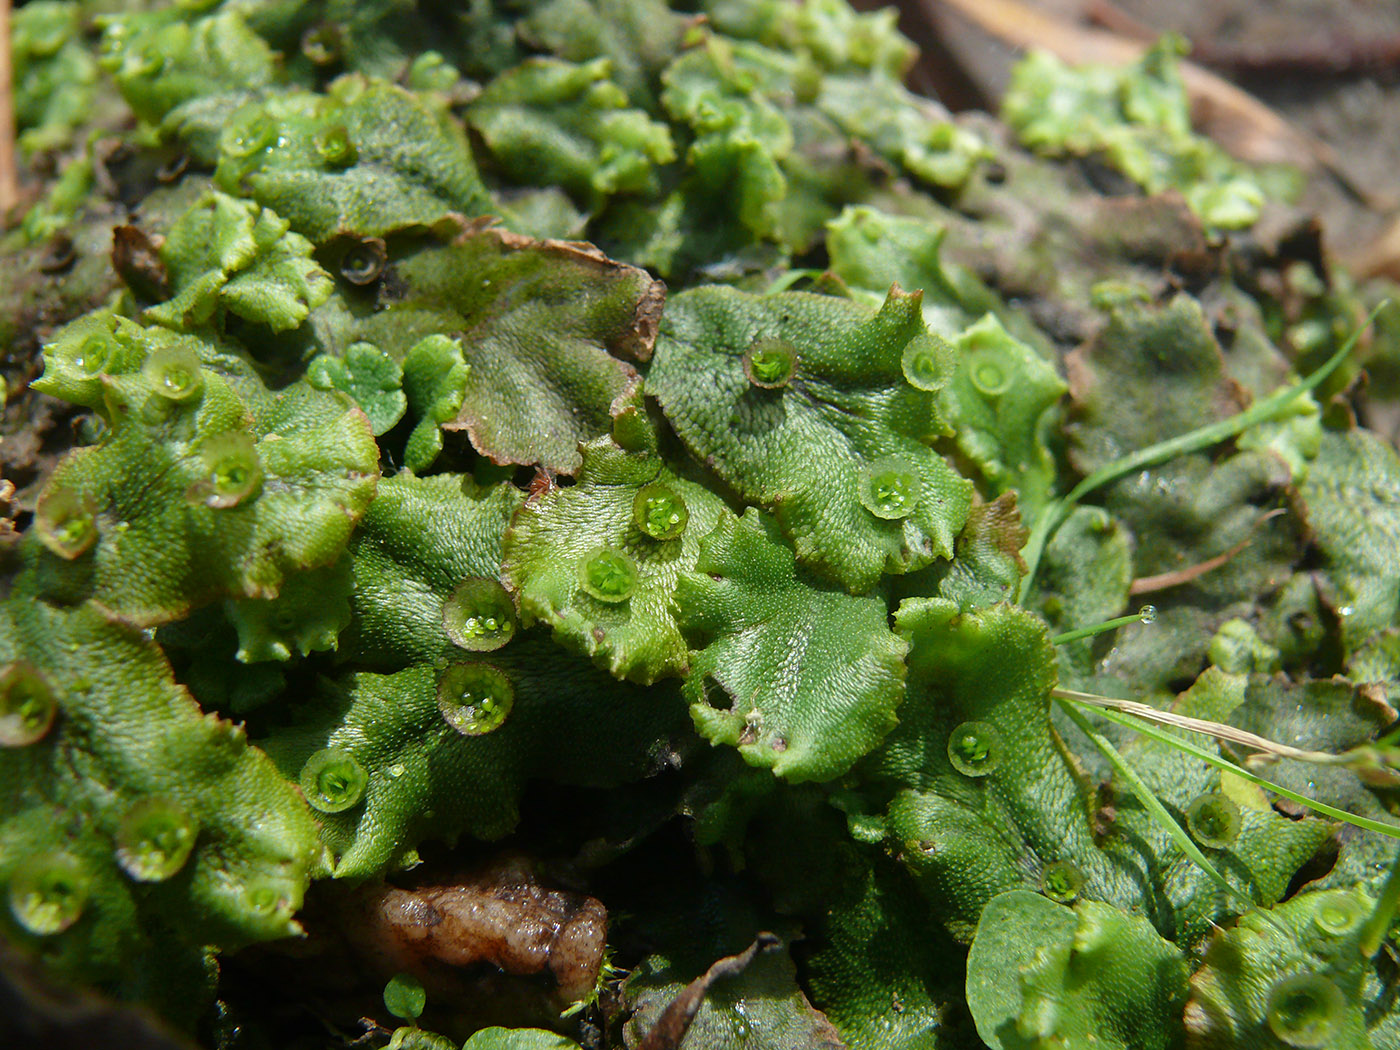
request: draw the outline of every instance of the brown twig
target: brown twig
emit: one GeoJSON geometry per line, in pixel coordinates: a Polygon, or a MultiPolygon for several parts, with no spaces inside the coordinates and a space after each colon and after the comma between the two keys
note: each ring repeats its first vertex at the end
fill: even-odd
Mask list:
{"type": "MultiPolygon", "coordinates": [[[[1337,175],[1337,158],[1330,146],[1303,132],[1249,93],[1192,62],[1183,60],[1179,66],[1197,127],[1235,157],[1251,163],[1286,163],[1310,171],[1322,166],[1337,175]]],[[[1121,65],[1138,60],[1148,46],[1144,41],[1104,29],[1083,26],[1015,0],[922,0],[936,21],[945,11],[954,11],[1008,45],[1022,49],[1041,48],[1072,64],[1091,63],[1121,65]]]]}
{"type": "Polygon", "coordinates": [[[0,222],[18,200],[18,184],[16,150],[16,128],[13,97],[13,71],[11,59],[10,0],[0,0],[0,222]]]}
{"type": "Polygon", "coordinates": [[[1195,565],[1155,575],[1136,578],[1129,585],[1129,595],[1137,595],[1159,591],[1190,582],[1211,571],[1223,566],[1245,549],[1253,540],[1255,530],[1266,521],[1285,513],[1284,508],[1276,508],[1258,519],[1251,527],[1250,534],[1223,552],[1195,565]]]}
{"type": "MultiPolygon", "coordinates": [[[[1362,39],[1348,33],[1324,30],[1305,37],[1266,42],[1249,40],[1241,42],[1221,41],[1200,37],[1190,39],[1191,56],[1194,62],[1235,75],[1260,76],[1291,73],[1318,76],[1351,76],[1388,70],[1400,65],[1400,34],[1383,34],[1370,39],[1362,39]]],[[[1110,0],[1089,0],[1084,15],[1095,24],[1121,35],[1150,42],[1158,38],[1163,30],[1139,19],[1110,0]]]]}
{"type": "Polygon", "coordinates": [[[1161,710],[1136,701],[1107,697],[1061,688],[1053,688],[1050,695],[1105,709],[1117,711],[1154,723],[1213,737],[1218,740],[1237,744],[1276,758],[1286,758],[1318,764],[1335,765],[1345,764],[1351,756],[1292,747],[1226,724],[1161,710]]]}

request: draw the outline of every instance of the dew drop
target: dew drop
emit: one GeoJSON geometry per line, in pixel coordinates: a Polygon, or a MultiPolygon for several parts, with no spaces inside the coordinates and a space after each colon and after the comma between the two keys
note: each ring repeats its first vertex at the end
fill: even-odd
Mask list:
{"type": "Polygon", "coordinates": [[[1188,828],[1198,843],[1209,848],[1222,849],[1229,847],[1237,838],[1242,822],[1239,806],[1227,796],[1217,791],[1200,795],[1188,805],[1186,813],[1188,828]]]}
{"type": "Polygon", "coordinates": [[[863,506],[877,517],[887,520],[898,520],[910,516],[917,507],[921,495],[922,481],[916,466],[901,458],[890,456],[875,461],[863,467],[859,480],[858,497],[863,506]]]}
{"type": "Polygon", "coordinates": [[[36,507],[34,524],[40,540],[53,553],[66,560],[74,560],[91,548],[98,538],[97,523],[92,501],[71,489],[49,487],[41,496],[36,507]]]}
{"type": "Polygon", "coordinates": [[[261,488],[263,477],[263,468],[254,440],[249,433],[241,431],[229,431],[209,439],[203,446],[202,455],[206,475],[195,487],[194,493],[197,500],[210,507],[223,509],[234,507],[255,496],[261,488]]]}
{"type": "Polygon", "coordinates": [[[632,558],[623,552],[607,546],[599,546],[580,559],[578,574],[580,585],[584,591],[599,601],[610,603],[618,603],[628,600],[635,589],[638,579],[638,570],[632,558]]]}
{"type": "Polygon", "coordinates": [[[948,759],[958,771],[970,777],[978,777],[990,774],[1001,764],[1003,753],[1001,734],[994,726],[982,721],[970,721],[959,724],[950,735],[947,746],[948,759]]]}
{"type": "Polygon", "coordinates": [[[123,818],[116,836],[116,858],[118,863],[131,878],[144,882],[157,882],[170,878],[182,869],[192,852],[198,832],[198,826],[185,809],[173,800],[160,797],[148,797],[137,802],[123,818]]]}
{"type": "Polygon", "coordinates": [[[1067,861],[1056,861],[1046,866],[1042,874],[1042,887],[1046,896],[1059,903],[1070,904],[1079,897],[1085,882],[1085,875],[1076,865],[1067,861]]]}
{"type": "Polygon", "coordinates": [[[912,386],[922,391],[936,392],[946,385],[954,369],[956,356],[953,347],[942,337],[932,333],[925,333],[914,337],[905,347],[901,359],[901,367],[906,380],[912,386]]]}
{"type": "Polygon", "coordinates": [[[56,717],[58,705],[52,687],[39,671],[23,661],[17,661],[0,668],[0,747],[24,747],[40,741],[48,732],[56,717]]]}
{"type": "Polygon", "coordinates": [[[91,880],[85,867],[80,860],[68,853],[57,852],[34,855],[21,860],[12,873],[8,895],[11,912],[18,923],[31,933],[42,936],[57,934],[71,927],[81,915],[88,900],[91,880]]]}
{"type": "Polygon", "coordinates": [[[643,533],[657,540],[670,540],[681,536],[688,522],[688,509],[682,497],[670,487],[661,483],[651,483],[640,489],[634,499],[633,514],[636,525],[643,533]]]}
{"type": "Polygon", "coordinates": [[[1155,622],[1158,616],[1158,611],[1154,605],[1148,604],[1141,607],[1138,614],[1139,621],[1144,624],[1151,624],[1155,622]]]}
{"type": "Polygon", "coordinates": [[[472,577],[461,582],[444,605],[443,620],[446,632],[454,644],[468,651],[483,652],[499,649],[511,640],[517,628],[516,610],[510,596],[498,580],[482,577],[472,577]]]}
{"type": "Polygon", "coordinates": [[[350,752],[337,748],[327,748],[314,753],[307,761],[300,774],[299,783],[308,802],[313,808],[326,813],[337,813],[355,806],[363,797],[368,780],[365,770],[350,752]]]}
{"type": "Polygon", "coordinates": [[[1345,997],[1336,984],[1321,975],[1304,973],[1291,976],[1275,982],[1269,990],[1267,1000],[1266,1021],[1274,1035],[1289,1046],[1303,1048],[1317,1048],[1329,1045],[1342,1027],[1347,1009],[1345,997]]]}
{"type": "Polygon", "coordinates": [[[198,355],[188,344],[178,343],[161,347],[150,354],[143,366],[143,374],[157,395],[177,403],[189,401],[202,393],[204,382],[203,372],[198,355]]]}
{"type": "Polygon", "coordinates": [[[776,389],[786,386],[790,381],[797,367],[798,357],[796,349],[792,344],[780,339],[759,339],[750,346],[743,356],[744,371],[751,384],[762,389],[776,389]]]}
{"type": "Polygon", "coordinates": [[[438,680],[438,707],[445,721],[458,732],[466,736],[483,735],[499,728],[506,720],[514,704],[514,687],[505,673],[493,666],[483,663],[462,663],[449,666],[438,680]]]}
{"type": "Polygon", "coordinates": [[[402,776],[407,768],[401,763],[394,763],[388,767],[385,771],[389,777],[396,779],[402,776]]]}

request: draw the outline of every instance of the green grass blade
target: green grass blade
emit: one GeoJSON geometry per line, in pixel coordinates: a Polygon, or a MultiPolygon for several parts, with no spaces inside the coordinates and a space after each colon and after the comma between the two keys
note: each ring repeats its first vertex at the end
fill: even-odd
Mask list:
{"type": "Polygon", "coordinates": [[[1317,388],[1336,370],[1355,347],[1361,336],[1383,309],[1391,304],[1388,298],[1374,308],[1366,319],[1325,363],[1303,380],[1285,387],[1231,417],[1142,449],[1103,467],[1084,478],[1065,496],[1046,505],[1037,516],[1022,555],[1027,567],[1018,595],[1018,603],[1024,603],[1033,582],[1045,547],[1054,531],[1082,498],[1101,486],[1137,471],[1185,454],[1202,450],[1241,433],[1251,427],[1272,418],[1300,395],[1317,388]]]}
{"type": "Polygon", "coordinates": [[[1374,956],[1384,941],[1400,903],[1400,857],[1398,855],[1382,888],[1380,896],[1372,913],[1363,927],[1358,942],[1358,946],[1362,954],[1367,957],[1374,956]]]}
{"type": "Polygon", "coordinates": [[[1148,605],[1138,612],[1111,619],[1098,624],[1079,628],[1054,636],[1050,640],[1052,645],[1057,646],[1088,637],[1092,637],[1128,625],[1138,623],[1151,623],[1155,618],[1155,607],[1148,605]]]}
{"type": "MultiPolygon", "coordinates": [[[[1109,709],[1094,707],[1095,711],[1102,717],[1206,762],[1220,769],[1307,807],[1317,812],[1360,828],[1400,840],[1400,825],[1392,825],[1345,811],[1301,794],[1260,776],[1217,754],[1213,753],[1141,719],[1109,709]]],[[[1069,711],[1073,701],[1058,697],[1069,711]]]]}
{"type": "Polygon", "coordinates": [[[1056,697],[1066,713],[1106,757],[1149,813],[1170,836],[1180,849],[1212,879],[1228,895],[1241,902],[1247,911],[1257,907],[1256,902],[1228,882],[1204,855],[1185,829],[1170,815],[1163,804],[1108,740],[1095,729],[1081,710],[1073,702],[1056,697]]]}

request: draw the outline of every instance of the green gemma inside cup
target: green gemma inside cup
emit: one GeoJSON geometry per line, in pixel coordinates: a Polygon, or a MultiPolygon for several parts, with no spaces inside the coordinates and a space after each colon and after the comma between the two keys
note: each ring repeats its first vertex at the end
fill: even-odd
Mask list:
{"type": "Polygon", "coordinates": [[[504,724],[514,706],[515,690],[508,676],[498,668],[484,663],[465,663],[449,666],[439,678],[437,695],[439,710],[447,724],[464,736],[479,736],[492,732],[504,724]]]}
{"type": "Polygon", "coordinates": [[[443,615],[444,629],[454,644],[465,650],[483,652],[502,648],[514,637],[518,623],[514,603],[502,584],[498,580],[474,576],[461,582],[444,605],[443,615]]]}
{"type": "Polygon", "coordinates": [[[628,600],[635,590],[639,577],[635,561],[627,554],[614,548],[601,546],[592,550],[580,560],[578,574],[580,586],[587,594],[600,601],[613,604],[628,600]]]}
{"type": "Polygon", "coordinates": [[[639,490],[634,500],[633,510],[634,522],[642,532],[654,539],[661,540],[675,539],[682,534],[688,521],[688,509],[683,498],[671,487],[662,483],[651,483],[639,490]]]}
{"type": "Polygon", "coordinates": [[[333,747],[320,750],[309,758],[301,771],[299,782],[308,803],[314,808],[325,813],[338,813],[353,807],[363,798],[368,782],[368,776],[359,762],[347,751],[333,747]]]}

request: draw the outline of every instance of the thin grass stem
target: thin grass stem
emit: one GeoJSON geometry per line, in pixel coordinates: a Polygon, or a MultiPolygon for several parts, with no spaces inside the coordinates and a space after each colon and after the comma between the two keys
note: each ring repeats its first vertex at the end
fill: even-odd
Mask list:
{"type": "Polygon", "coordinates": [[[1304,379],[1284,387],[1231,417],[1149,446],[1096,470],[1080,481],[1066,496],[1046,504],[1037,516],[1022,555],[1027,568],[1018,593],[1018,603],[1024,603],[1033,584],[1044,549],[1051,536],[1081,499],[1102,486],[1140,470],[1180,456],[1208,448],[1272,418],[1301,395],[1317,388],[1334,372],[1354,349],[1361,336],[1391,300],[1387,299],[1373,309],[1366,319],[1325,363],[1304,379]]]}
{"type": "Polygon", "coordinates": [[[1096,730],[1074,703],[1063,698],[1057,698],[1066,713],[1109,761],[1151,816],[1169,835],[1180,849],[1229,896],[1242,903],[1246,910],[1257,908],[1257,903],[1226,880],[1210,862],[1180,823],[1174,819],[1154,793],[1105,737],[1096,730]]]}
{"type": "MultiPolygon", "coordinates": [[[[1317,812],[1360,828],[1400,840],[1400,825],[1386,823],[1346,811],[1303,795],[1258,775],[1221,756],[1165,731],[1142,719],[1107,708],[1098,707],[1098,713],[1102,717],[1183,752],[1317,812]]],[[[1083,703],[1072,696],[1057,696],[1066,711],[1073,710],[1076,703],[1083,703]]],[[[1067,691],[1056,690],[1057,694],[1067,691]]]]}

